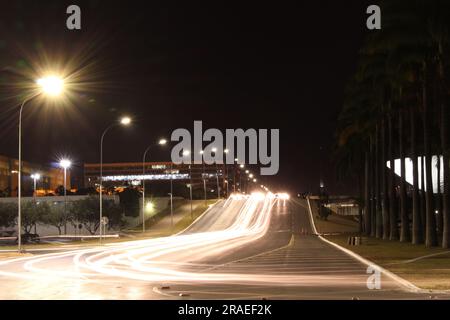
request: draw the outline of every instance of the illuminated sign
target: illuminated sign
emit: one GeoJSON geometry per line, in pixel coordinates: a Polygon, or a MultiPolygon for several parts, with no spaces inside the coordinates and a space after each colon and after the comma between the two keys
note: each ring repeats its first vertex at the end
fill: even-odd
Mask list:
{"type": "Polygon", "coordinates": [[[189,179],[189,174],[147,174],[145,175],[123,175],[109,176],[105,176],[103,177],[103,181],[127,181],[148,180],[180,180],[189,179]]]}

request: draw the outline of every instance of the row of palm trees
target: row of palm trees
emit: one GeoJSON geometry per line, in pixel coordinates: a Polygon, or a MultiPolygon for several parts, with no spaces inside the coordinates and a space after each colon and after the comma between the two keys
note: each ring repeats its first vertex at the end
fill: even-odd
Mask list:
{"type": "Polygon", "coordinates": [[[381,3],[383,29],[369,33],[360,52],[360,59],[356,72],[347,86],[345,103],[339,117],[336,148],[337,171],[340,176],[349,177],[357,181],[360,192],[360,230],[370,236],[419,244],[425,243],[428,247],[440,245],[445,248],[450,248],[450,196],[449,192],[450,170],[449,130],[450,106],[450,0],[389,0],[381,3]],[[412,183],[408,183],[405,178],[407,161],[412,163],[412,183]],[[400,159],[399,169],[400,177],[394,173],[395,159],[400,159]],[[433,193],[433,180],[438,184],[437,193],[433,193]],[[433,161],[432,155],[442,157],[443,161],[433,161]],[[436,166],[438,174],[432,177],[432,166],[436,166]],[[391,169],[386,166],[389,161],[391,169]]]}

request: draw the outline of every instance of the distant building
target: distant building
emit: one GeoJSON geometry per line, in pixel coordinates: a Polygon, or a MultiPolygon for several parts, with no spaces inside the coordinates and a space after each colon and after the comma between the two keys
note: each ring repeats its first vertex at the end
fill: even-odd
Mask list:
{"type": "MultiPolygon", "coordinates": [[[[217,184],[218,184],[222,195],[226,194],[227,188],[229,193],[239,190],[242,182],[239,177],[240,171],[236,165],[229,165],[183,164],[177,165],[170,162],[148,162],[144,164],[145,172],[143,176],[143,166],[142,162],[136,162],[134,163],[107,163],[103,164],[103,182],[104,188],[109,188],[118,187],[126,185],[131,186],[141,187],[143,179],[147,187],[160,190],[167,191],[171,180],[176,189],[181,185],[186,188],[192,182],[193,190],[199,191],[204,190],[204,184],[205,182],[208,194],[217,194],[217,184]]],[[[98,188],[100,180],[100,164],[88,164],[84,164],[84,184],[86,188],[98,188]]]]}
{"type": "MultiPolygon", "coordinates": [[[[33,194],[33,180],[30,175],[38,173],[40,175],[40,179],[36,182],[37,195],[47,195],[55,192],[58,187],[64,185],[64,177],[62,169],[32,163],[24,161],[22,163],[22,191],[24,196],[29,196],[33,194]]],[[[0,155],[0,196],[5,197],[17,197],[18,175],[18,165],[19,161],[16,159],[0,155]]],[[[67,188],[70,189],[70,171],[67,172],[67,188]]]]}

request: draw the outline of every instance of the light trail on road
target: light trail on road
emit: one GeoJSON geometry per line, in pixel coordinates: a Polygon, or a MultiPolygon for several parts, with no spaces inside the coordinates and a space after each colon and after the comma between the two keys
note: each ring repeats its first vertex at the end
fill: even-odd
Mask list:
{"type": "Polygon", "coordinates": [[[219,256],[225,252],[249,245],[265,235],[269,228],[273,206],[278,205],[285,205],[286,197],[268,193],[254,193],[249,196],[233,195],[223,204],[223,214],[227,214],[227,208],[238,206],[239,210],[233,223],[224,230],[211,231],[188,234],[179,234],[174,236],[147,240],[133,241],[107,246],[61,253],[46,254],[41,256],[12,260],[0,263],[0,275],[17,277],[27,279],[36,279],[60,277],[66,279],[81,279],[89,281],[101,280],[106,276],[153,282],[192,282],[196,281],[211,282],[240,282],[253,283],[257,282],[292,283],[292,277],[287,278],[282,276],[226,273],[208,272],[215,265],[202,263],[206,260],[213,261],[215,256],[219,256]],[[23,261],[23,271],[14,272],[2,270],[6,265],[23,261]]]}

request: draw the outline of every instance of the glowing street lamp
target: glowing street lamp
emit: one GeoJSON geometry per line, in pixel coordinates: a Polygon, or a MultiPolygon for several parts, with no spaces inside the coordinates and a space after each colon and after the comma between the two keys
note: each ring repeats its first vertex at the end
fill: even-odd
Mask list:
{"type": "Polygon", "coordinates": [[[30,176],[33,180],[33,196],[35,202],[36,192],[37,180],[40,180],[41,176],[39,173],[35,173],[30,176]]]}
{"type": "Polygon", "coordinates": [[[22,225],[21,220],[21,186],[22,164],[22,115],[25,104],[41,93],[51,97],[55,97],[59,95],[63,92],[64,86],[64,81],[62,78],[55,76],[49,76],[37,80],[36,83],[40,89],[38,94],[31,97],[26,98],[22,103],[19,110],[18,140],[18,179],[18,223],[17,227],[18,229],[18,252],[22,252],[21,229],[22,225]]]}
{"type": "Polygon", "coordinates": [[[61,94],[64,88],[64,80],[56,76],[47,76],[49,77],[42,78],[37,80],[37,83],[41,88],[44,93],[51,96],[57,96],[61,94]]]}
{"type": "Polygon", "coordinates": [[[155,144],[148,146],[143,155],[142,169],[142,218],[142,222],[143,234],[145,231],[145,212],[146,208],[145,199],[145,169],[146,157],[148,152],[153,146],[158,145],[159,145],[163,146],[167,144],[167,140],[165,139],[160,139],[157,144],[155,144]]]}
{"type": "Polygon", "coordinates": [[[121,117],[120,123],[125,126],[126,126],[130,125],[132,120],[131,119],[130,117],[123,117],[122,119],[121,117]]]}
{"type": "Polygon", "coordinates": [[[99,215],[99,221],[100,225],[99,232],[100,245],[102,242],[102,231],[103,213],[102,208],[103,208],[102,204],[103,182],[103,144],[104,138],[107,132],[112,128],[119,124],[125,127],[129,126],[130,125],[132,121],[130,117],[126,116],[122,117],[122,118],[108,126],[103,132],[100,141],[100,172],[99,195],[99,208],[100,206],[99,215]]]}

